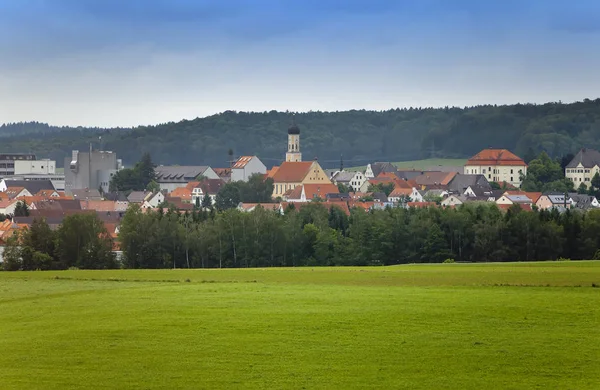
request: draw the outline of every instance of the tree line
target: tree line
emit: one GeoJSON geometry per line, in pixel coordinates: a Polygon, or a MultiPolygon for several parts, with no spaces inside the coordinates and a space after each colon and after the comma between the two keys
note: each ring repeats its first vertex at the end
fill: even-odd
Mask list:
{"type": "Polygon", "coordinates": [[[60,270],[74,267],[84,269],[97,269],[116,268],[118,264],[113,249],[113,240],[102,220],[99,219],[95,213],[82,213],[66,216],[58,229],[54,230],[50,227],[44,218],[35,219],[30,227],[17,231],[8,239],[4,250],[2,266],[4,270],[60,270]]]}
{"type": "Polygon", "coordinates": [[[483,203],[463,205],[457,208],[391,208],[367,212],[361,209],[353,209],[349,217],[338,207],[327,208],[322,202],[312,202],[297,208],[292,205],[282,214],[269,210],[270,204],[247,213],[232,209],[221,212],[196,211],[183,213],[171,211],[144,212],[136,207],[129,208],[122,222],[119,236],[123,255],[123,266],[127,268],[210,268],[233,267],[308,266],[385,265],[411,263],[437,263],[447,261],[473,262],[554,260],[559,258],[588,259],[600,257],[600,209],[585,213],[573,209],[560,214],[557,210],[525,212],[515,206],[504,213],[494,204],[483,203]]]}
{"type": "MultiPolygon", "coordinates": [[[[557,102],[542,104],[487,105],[461,108],[456,107],[395,109],[383,111],[356,110],[335,112],[316,112],[296,113],[295,119],[301,129],[302,150],[307,159],[318,157],[322,167],[339,167],[340,154],[346,157],[346,166],[356,166],[375,161],[395,161],[412,160],[432,157],[467,158],[490,146],[509,149],[520,156],[545,150],[551,158],[574,152],[583,147],[600,149],[600,99],[586,100],[569,104],[557,102]]],[[[159,164],[206,165],[218,167],[229,166],[230,149],[241,155],[248,154],[257,155],[268,165],[282,162],[287,129],[292,122],[292,113],[274,111],[254,113],[227,111],[216,115],[151,126],[144,126],[127,129],[59,128],[37,123],[8,124],[0,129],[5,136],[0,146],[0,152],[25,150],[57,160],[59,166],[73,149],[86,150],[91,142],[98,147],[114,151],[129,165],[133,165],[147,150],[159,164]]]]}

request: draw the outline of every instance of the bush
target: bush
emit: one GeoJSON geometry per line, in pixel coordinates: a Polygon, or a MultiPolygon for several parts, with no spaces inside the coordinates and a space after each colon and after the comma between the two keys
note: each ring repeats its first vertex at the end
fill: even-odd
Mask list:
{"type": "Polygon", "coordinates": [[[70,271],[74,271],[79,270],[79,268],[74,266],[72,266],[67,269],[70,271]]]}
{"type": "Polygon", "coordinates": [[[596,251],[593,256],[593,260],[600,260],[600,249],[596,250],[596,251]]]}
{"type": "Polygon", "coordinates": [[[559,261],[571,261],[571,260],[570,258],[566,258],[560,257],[556,260],[559,261]]]}
{"type": "Polygon", "coordinates": [[[448,258],[444,260],[443,263],[455,263],[455,260],[452,258],[448,258]]]}

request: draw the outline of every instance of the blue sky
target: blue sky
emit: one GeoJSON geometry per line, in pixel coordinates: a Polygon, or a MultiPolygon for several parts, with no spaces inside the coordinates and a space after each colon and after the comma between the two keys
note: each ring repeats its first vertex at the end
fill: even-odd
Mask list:
{"type": "Polygon", "coordinates": [[[189,119],[227,110],[305,110],[386,109],[395,107],[495,104],[522,102],[572,101],[598,97],[600,89],[600,2],[589,0],[560,1],[554,0],[252,0],[0,0],[0,123],[32,120],[71,125],[127,126],[189,119]]]}

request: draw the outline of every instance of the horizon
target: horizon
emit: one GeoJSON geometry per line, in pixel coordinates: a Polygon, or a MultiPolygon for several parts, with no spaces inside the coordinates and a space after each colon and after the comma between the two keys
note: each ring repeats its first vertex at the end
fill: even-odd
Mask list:
{"type": "Polygon", "coordinates": [[[561,0],[493,1],[458,0],[451,3],[440,0],[407,0],[403,2],[348,0],[341,4],[333,0],[309,0],[297,3],[268,0],[162,0],[134,1],[56,0],[50,3],[31,0],[0,0],[0,123],[39,122],[55,125],[112,128],[154,125],[206,117],[227,111],[250,112],[280,111],[287,112],[368,110],[385,111],[393,108],[531,104],[580,101],[584,96],[596,96],[600,86],[596,71],[600,66],[600,55],[592,48],[600,46],[600,4],[591,0],[581,0],[574,4],[561,0]]]}

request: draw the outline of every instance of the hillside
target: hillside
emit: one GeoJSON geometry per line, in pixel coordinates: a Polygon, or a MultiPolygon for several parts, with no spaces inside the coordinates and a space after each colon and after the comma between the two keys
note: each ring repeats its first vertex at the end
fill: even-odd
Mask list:
{"type": "MultiPolygon", "coordinates": [[[[533,105],[480,106],[467,108],[438,108],[396,109],[384,111],[309,112],[296,114],[295,119],[301,130],[301,146],[304,159],[318,158],[325,167],[338,167],[341,153],[347,166],[359,166],[376,160],[397,161],[419,160],[425,158],[466,158],[487,147],[507,148],[522,156],[543,150],[553,157],[572,152],[581,147],[600,148],[600,99],[586,100],[572,104],[552,103],[533,105]]],[[[210,117],[131,129],[113,129],[54,127],[43,124],[10,124],[0,127],[0,152],[34,152],[41,156],[56,159],[59,166],[72,149],[86,149],[91,141],[98,147],[115,151],[129,164],[135,162],[145,150],[150,152],[158,164],[209,164],[215,166],[225,166],[228,158],[227,152],[231,147],[236,155],[256,154],[269,166],[280,162],[284,156],[286,144],[286,130],[292,122],[292,113],[275,111],[254,113],[227,111],[210,117]]]]}

